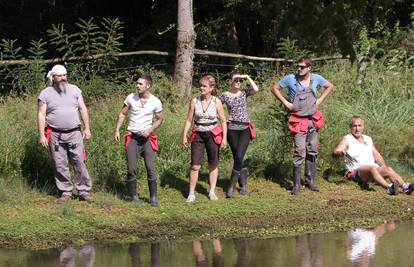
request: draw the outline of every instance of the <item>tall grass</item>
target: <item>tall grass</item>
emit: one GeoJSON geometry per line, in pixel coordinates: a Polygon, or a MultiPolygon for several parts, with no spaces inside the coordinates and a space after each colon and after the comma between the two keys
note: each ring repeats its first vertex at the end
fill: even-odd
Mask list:
{"type": "MultiPolygon", "coordinates": [[[[414,101],[411,86],[414,82],[413,76],[405,72],[399,74],[391,73],[377,66],[370,66],[365,85],[361,87],[355,86],[356,67],[346,63],[330,63],[315,70],[332,81],[335,88],[321,108],[326,116],[326,126],[320,133],[320,143],[319,170],[320,175],[325,171],[342,169],[341,162],[331,159],[331,152],[337,143],[348,131],[348,122],[350,117],[355,114],[363,115],[366,120],[366,133],[372,136],[377,147],[389,163],[406,174],[412,172],[414,148],[413,144],[414,128],[410,122],[414,114],[414,101]]],[[[54,192],[53,167],[49,154],[37,144],[36,111],[37,93],[26,97],[8,96],[3,98],[0,108],[0,155],[0,176],[4,185],[12,185],[11,181],[19,181],[41,191],[54,192]]],[[[79,84],[87,96],[92,130],[92,139],[86,142],[88,158],[87,164],[94,181],[94,190],[123,194],[126,171],[125,153],[122,144],[115,144],[113,136],[117,116],[127,95],[134,90],[132,79],[128,78],[122,81],[97,79],[89,81],[89,85],[79,84]]],[[[257,129],[257,139],[252,142],[246,154],[245,163],[249,170],[251,177],[270,179],[284,186],[289,182],[291,166],[292,140],[286,129],[286,112],[270,93],[271,85],[283,76],[280,74],[274,77],[260,78],[258,94],[248,99],[251,118],[257,129]]],[[[187,187],[187,177],[191,151],[181,148],[179,144],[181,131],[187,110],[188,99],[179,97],[170,77],[163,73],[151,70],[155,82],[152,91],[163,101],[166,120],[158,131],[160,150],[156,159],[156,167],[162,186],[175,188],[185,194],[187,187]]],[[[229,150],[220,153],[220,183],[224,183],[232,167],[231,154],[229,150]]],[[[146,188],[146,172],[141,160],[138,168],[139,186],[146,188]]],[[[227,82],[223,79],[221,90],[226,90],[227,82]]],[[[0,198],[7,198],[7,194],[0,192],[0,198]]],[[[202,174],[201,179],[207,178],[202,174]]]]}

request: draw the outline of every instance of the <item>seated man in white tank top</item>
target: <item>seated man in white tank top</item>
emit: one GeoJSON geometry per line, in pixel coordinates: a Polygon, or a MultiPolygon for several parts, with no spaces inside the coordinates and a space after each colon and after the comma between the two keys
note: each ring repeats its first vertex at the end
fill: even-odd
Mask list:
{"type": "Polygon", "coordinates": [[[392,195],[398,195],[398,187],[400,186],[407,195],[411,194],[414,190],[414,183],[410,184],[404,181],[404,179],[390,167],[386,165],[384,159],[375,147],[372,140],[369,136],[363,134],[364,126],[364,120],[359,116],[353,116],[350,121],[349,125],[351,133],[345,136],[336,147],[333,153],[334,156],[339,157],[344,157],[347,170],[346,176],[349,180],[353,180],[359,182],[365,182],[374,181],[386,189],[392,195]],[[388,184],[385,180],[385,178],[389,178],[392,183],[388,184]]]}

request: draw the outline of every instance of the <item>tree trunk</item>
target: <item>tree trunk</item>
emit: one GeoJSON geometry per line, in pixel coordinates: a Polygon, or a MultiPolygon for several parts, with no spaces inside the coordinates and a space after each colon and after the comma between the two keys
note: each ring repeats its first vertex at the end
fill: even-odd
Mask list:
{"type": "Polygon", "coordinates": [[[176,55],[175,66],[174,79],[182,95],[189,95],[191,91],[193,71],[193,64],[194,52],[195,40],[196,36],[194,30],[193,20],[192,13],[192,0],[178,0],[178,8],[177,31],[177,38],[176,55]]]}

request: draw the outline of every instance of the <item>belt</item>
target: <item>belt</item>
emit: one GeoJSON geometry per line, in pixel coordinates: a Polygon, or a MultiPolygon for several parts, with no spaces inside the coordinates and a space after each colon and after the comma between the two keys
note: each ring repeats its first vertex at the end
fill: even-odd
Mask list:
{"type": "Polygon", "coordinates": [[[81,129],[80,125],[76,127],[71,129],[65,130],[60,129],[52,127],[49,128],[51,128],[53,132],[62,133],[70,133],[76,131],[81,131],[81,129]]]}
{"type": "Polygon", "coordinates": [[[143,136],[139,133],[132,133],[131,131],[131,136],[136,139],[139,139],[137,138],[142,139],[146,139],[148,138],[143,136]]]}
{"type": "Polygon", "coordinates": [[[249,122],[235,121],[228,121],[228,124],[243,125],[247,126],[248,124],[249,126],[249,122]]]}
{"type": "Polygon", "coordinates": [[[217,123],[217,121],[208,123],[203,123],[195,121],[194,120],[194,124],[198,126],[207,126],[216,125],[217,123]]]}

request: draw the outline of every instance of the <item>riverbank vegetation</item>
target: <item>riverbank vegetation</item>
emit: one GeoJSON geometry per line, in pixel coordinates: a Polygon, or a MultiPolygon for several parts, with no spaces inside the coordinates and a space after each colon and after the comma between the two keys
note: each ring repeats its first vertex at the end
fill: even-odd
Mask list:
{"type": "MultiPolygon", "coordinates": [[[[412,86],[414,79],[409,68],[390,69],[386,64],[370,63],[363,86],[355,84],[356,66],[346,61],[316,64],[314,71],[321,73],[335,85],[334,90],[322,107],[326,120],[326,127],[322,130],[317,182],[321,188],[321,193],[306,192],[298,197],[290,195],[292,141],[286,130],[286,112],[270,93],[271,85],[292,69],[287,66],[283,73],[275,73],[269,69],[263,68],[254,72],[240,64],[239,69],[252,75],[257,80],[260,92],[249,99],[249,109],[257,130],[257,139],[252,142],[247,152],[245,164],[249,171],[249,196],[227,200],[224,193],[231,170],[231,154],[229,149],[220,153],[220,168],[218,186],[219,201],[213,202],[207,199],[208,185],[207,169],[203,169],[197,189],[197,198],[194,204],[184,203],[188,191],[187,174],[190,161],[190,151],[179,146],[180,135],[186,112],[188,100],[178,95],[170,76],[164,72],[146,67],[104,78],[82,79],[77,76],[76,64],[69,64],[69,79],[82,89],[89,109],[93,138],[86,142],[89,170],[94,182],[95,203],[89,204],[74,200],[64,205],[57,205],[53,176],[53,167],[49,154],[37,144],[36,113],[36,99],[38,91],[6,94],[1,98],[0,115],[0,206],[0,245],[10,247],[43,248],[90,241],[121,240],[176,239],[197,237],[275,236],[343,230],[359,225],[368,226],[390,219],[411,219],[414,215],[414,196],[389,196],[381,187],[373,186],[367,190],[342,179],[342,161],[332,159],[331,152],[336,144],[348,131],[347,125],[350,117],[356,113],[366,118],[366,133],[371,136],[388,163],[411,181],[414,179],[414,128],[411,122],[414,114],[414,102],[412,86]],[[137,206],[127,201],[124,183],[126,164],[122,145],[115,144],[113,137],[116,117],[127,94],[134,91],[133,76],[142,72],[150,72],[155,80],[152,92],[163,101],[166,120],[158,131],[160,150],[156,159],[156,166],[159,177],[159,195],[160,207],[137,206]]],[[[148,198],[145,169],[141,161],[139,167],[139,191],[144,198],[148,198]]],[[[219,91],[226,90],[229,85],[226,77],[217,73],[219,91]]]]}

